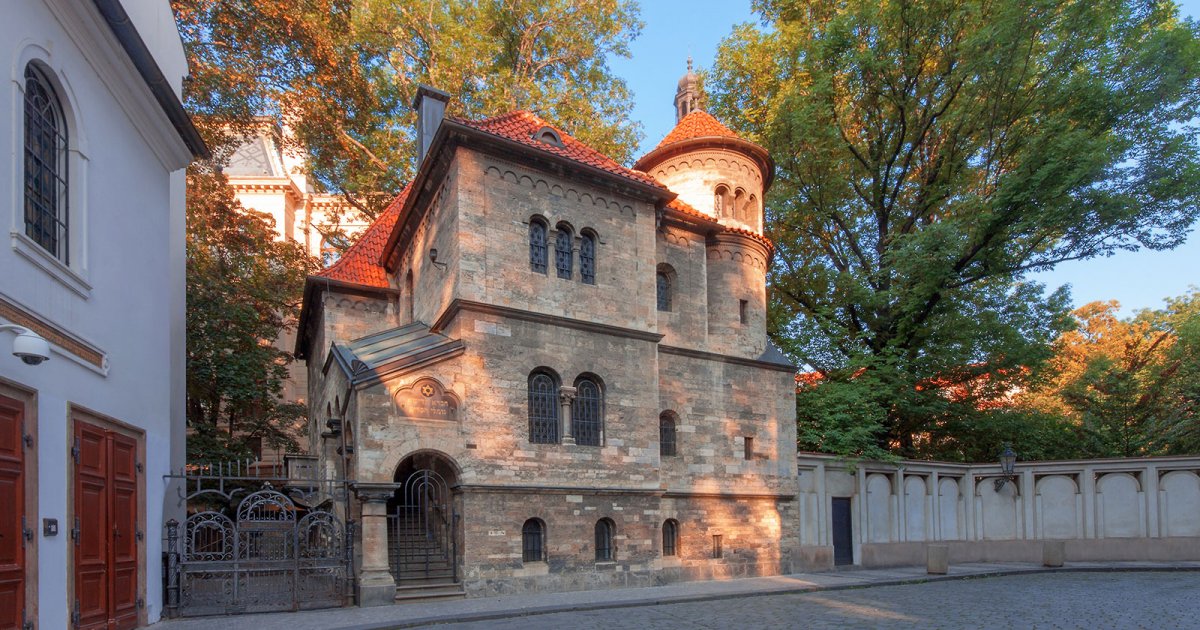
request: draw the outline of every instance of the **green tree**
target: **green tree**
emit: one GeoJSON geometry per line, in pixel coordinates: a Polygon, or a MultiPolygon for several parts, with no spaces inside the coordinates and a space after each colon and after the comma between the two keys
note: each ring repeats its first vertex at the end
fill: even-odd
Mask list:
{"type": "Polygon", "coordinates": [[[214,461],[249,457],[248,439],[259,438],[266,447],[295,450],[294,426],[306,415],[303,406],[279,399],[291,355],[272,344],[283,329],[296,319],[304,277],[314,266],[300,245],[276,239],[270,217],[249,212],[236,201],[222,176],[195,168],[188,176],[187,233],[187,408],[189,461],[214,461]]]}
{"type": "Polygon", "coordinates": [[[1046,380],[1019,397],[1017,406],[1061,418],[1077,434],[1076,457],[1119,457],[1200,453],[1196,378],[1200,373],[1200,291],[1189,295],[1168,301],[1167,309],[1141,312],[1136,317],[1124,320],[1117,318],[1118,302],[1099,302],[1088,304],[1075,311],[1078,327],[1062,335],[1055,343],[1046,380]]]}
{"type": "Polygon", "coordinates": [[[629,89],[606,65],[609,55],[629,56],[628,44],[640,31],[637,5],[631,0],[452,0],[444,2],[401,0],[172,0],[188,53],[192,76],[187,101],[193,111],[214,120],[213,131],[244,135],[252,115],[270,115],[290,125],[316,179],[331,192],[339,192],[369,219],[375,216],[414,173],[414,115],[409,106],[419,83],[430,84],[453,94],[448,114],[482,118],[515,109],[532,109],[580,139],[620,160],[630,157],[641,131],[628,117],[629,89]]]}
{"type": "Polygon", "coordinates": [[[977,396],[947,397],[946,390],[984,381],[993,397],[1019,389],[1047,356],[1049,344],[1068,324],[1066,290],[1049,293],[1026,277],[1061,262],[1103,256],[1118,250],[1175,247],[1197,215],[1200,185],[1194,127],[1200,70],[1196,30],[1171,3],[1111,0],[756,0],[763,26],[741,25],[722,44],[709,83],[716,112],[747,136],[768,148],[777,161],[777,178],[768,200],[770,230],[778,248],[772,275],[771,334],[795,359],[828,376],[829,387],[850,387],[851,375],[867,372],[878,386],[848,397],[870,408],[855,439],[836,448],[848,454],[881,447],[908,456],[966,457],[971,429],[998,417],[977,396]]]}

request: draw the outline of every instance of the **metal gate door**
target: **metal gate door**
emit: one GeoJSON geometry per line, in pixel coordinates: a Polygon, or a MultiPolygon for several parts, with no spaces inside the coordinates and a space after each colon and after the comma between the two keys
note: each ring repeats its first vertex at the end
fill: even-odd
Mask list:
{"type": "Polygon", "coordinates": [[[413,472],[406,480],[400,491],[399,502],[394,513],[389,515],[389,552],[391,569],[398,585],[419,581],[423,583],[457,582],[457,567],[456,520],[448,487],[443,477],[434,471],[424,469],[413,472]]]}
{"type": "Polygon", "coordinates": [[[832,541],[834,549],[834,565],[848,565],[853,564],[853,543],[851,511],[851,498],[835,497],[832,500],[832,541]]]}
{"type": "Polygon", "coordinates": [[[179,589],[179,611],[183,616],[274,611],[340,606],[344,602],[343,585],[346,575],[344,532],[340,520],[330,512],[312,511],[297,521],[297,508],[291,499],[266,484],[266,488],[247,496],[236,508],[236,522],[218,511],[204,511],[187,518],[178,569],[179,589]]]}

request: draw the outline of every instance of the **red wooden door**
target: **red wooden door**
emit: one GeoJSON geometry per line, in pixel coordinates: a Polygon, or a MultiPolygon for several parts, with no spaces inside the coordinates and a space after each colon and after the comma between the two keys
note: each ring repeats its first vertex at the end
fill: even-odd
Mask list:
{"type": "Polygon", "coordinates": [[[0,507],[0,568],[0,628],[20,628],[24,621],[25,594],[24,537],[24,488],[23,405],[18,401],[0,396],[0,507]]]}
{"type": "Polygon", "coordinates": [[[75,472],[75,511],[77,534],[75,549],[75,579],[77,626],[83,629],[122,629],[135,627],[137,622],[138,559],[136,441],[126,436],[77,420],[75,432],[77,450],[75,472]]]}

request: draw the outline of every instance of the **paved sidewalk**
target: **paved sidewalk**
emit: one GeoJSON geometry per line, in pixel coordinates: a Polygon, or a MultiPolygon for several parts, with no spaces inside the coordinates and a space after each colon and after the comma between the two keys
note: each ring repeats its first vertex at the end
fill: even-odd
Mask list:
{"type": "Polygon", "coordinates": [[[838,590],[913,583],[1038,573],[1081,571],[1200,571],[1200,562],[1157,563],[1118,562],[1114,563],[1071,563],[1062,569],[1050,569],[1034,564],[1006,563],[973,563],[952,565],[948,576],[927,575],[923,566],[882,569],[860,569],[734,580],[691,582],[652,587],[465,599],[369,608],[346,608],[315,611],[196,618],[164,621],[154,626],[158,630],[197,630],[218,627],[263,630],[358,630],[398,628],[466,621],[481,621],[564,612],[748,597],[789,593],[838,590]]]}

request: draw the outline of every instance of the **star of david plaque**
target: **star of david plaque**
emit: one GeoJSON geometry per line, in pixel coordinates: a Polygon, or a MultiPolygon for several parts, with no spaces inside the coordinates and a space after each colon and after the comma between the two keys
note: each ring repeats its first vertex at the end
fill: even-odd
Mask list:
{"type": "Polygon", "coordinates": [[[419,379],[411,385],[396,392],[394,397],[399,417],[406,419],[457,421],[459,406],[457,397],[432,378],[424,377],[419,379]]]}

